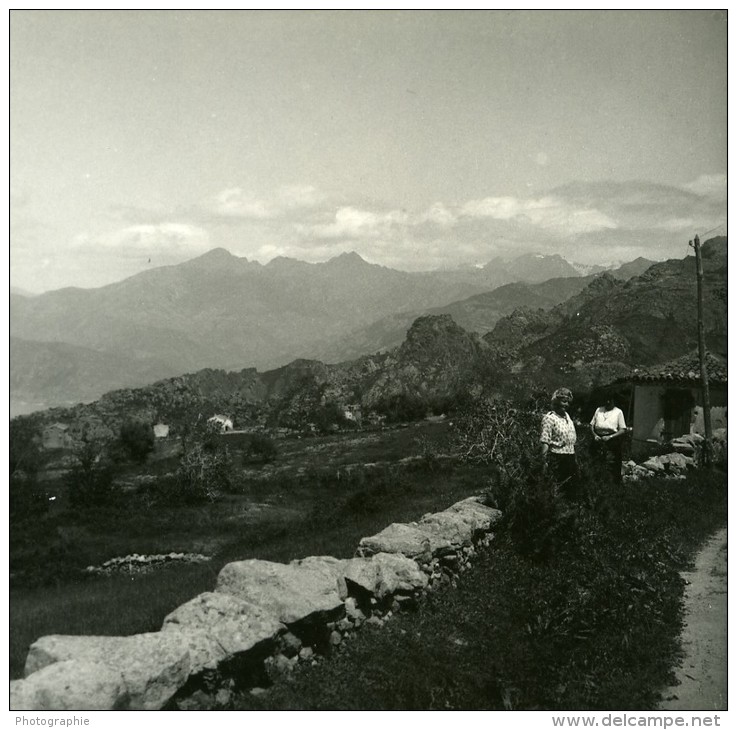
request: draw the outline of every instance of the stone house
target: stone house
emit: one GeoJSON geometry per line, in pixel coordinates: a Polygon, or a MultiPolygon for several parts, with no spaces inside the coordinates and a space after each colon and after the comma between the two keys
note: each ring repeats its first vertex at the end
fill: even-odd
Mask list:
{"type": "Polygon", "coordinates": [[[219,426],[221,432],[232,431],[233,429],[233,423],[232,419],[224,415],[220,414],[217,414],[207,419],[207,424],[214,424],[219,426]]]}
{"type": "Polygon", "coordinates": [[[161,438],[167,438],[169,435],[170,428],[168,424],[158,423],[153,426],[154,437],[158,439],[161,438]]]}
{"type": "Polygon", "coordinates": [[[49,425],[44,428],[41,435],[42,441],[42,448],[51,450],[58,449],[71,448],[74,442],[69,425],[57,422],[49,425]]]}
{"type": "MultiPolygon", "coordinates": [[[[610,386],[621,393],[623,385],[628,395],[629,407],[623,409],[629,418],[628,425],[632,427],[632,453],[637,455],[648,451],[648,445],[667,442],[681,435],[692,433],[704,433],[703,403],[698,352],[693,352],[667,363],[645,368],[634,369],[629,376],[614,381],[610,386]]],[[[711,353],[707,353],[707,371],[710,389],[711,421],[713,430],[727,427],[727,370],[726,361],[711,353]]]]}

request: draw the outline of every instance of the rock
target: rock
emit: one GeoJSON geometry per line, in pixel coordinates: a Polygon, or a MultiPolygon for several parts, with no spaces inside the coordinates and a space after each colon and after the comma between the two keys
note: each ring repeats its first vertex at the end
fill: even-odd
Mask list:
{"type": "Polygon", "coordinates": [[[502,513],[497,509],[483,505],[478,501],[479,497],[470,497],[455,503],[444,512],[457,512],[463,514],[474,521],[475,530],[488,531],[502,518],[502,513]]]}
{"type": "Polygon", "coordinates": [[[313,648],[308,646],[309,647],[303,647],[299,652],[299,658],[305,661],[310,660],[314,657],[314,652],[313,648]]]}
{"type": "Polygon", "coordinates": [[[268,657],[264,662],[264,666],[268,676],[273,679],[277,679],[284,675],[293,671],[293,665],[289,659],[282,654],[277,654],[276,656],[268,657]]]}
{"type": "Polygon", "coordinates": [[[639,465],[643,468],[651,472],[657,472],[664,471],[664,467],[662,462],[656,457],[652,457],[639,465]]]}
{"type": "Polygon", "coordinates": [[[670,442],[670,446],[674,451],[678,453],[682,453],[686,455],[691,456],[695,453],[695,449],[694,445],[690,442],[684,440],[676,439],[670,442]]]}
{"type": "Polygon", "coordinates": [[[338,646],[342,641],[342,636],[339,631],[333,630],[330,635],[329,641],[332,646],[338,646]]]}
{"type": "Polygon", "coordinates": [[[353,584],[359,586],[373,595],[377,600],[398,592],[411,592],[422,589],[427,585],[428,577],[413,560],[400,554],[388,553],[379,553],[370,558],[355,558],[346,562],[344,575],[348,585],[353,584]]]}
{"type": "Polygon", "coordinates": [[[161,631],[183,631],[188,635],[192,663],[191,672],[195,673],[204,669],[214,669],[220,661],[234,655],[249,651],[263,642],[271,641],[286,629],[276,616],[259,606],[225,593],[206,592],[200,595],[176,609],[165,618],[161,631]]]}
{"type": "Polygon", "coordinates": [[[681,471],[685,471],[690,466],[694,464],[693,459],[680,453],[672,453],[657,457],[663,464],[672,470],[681,471]]]}
{"type": "Polygon", "coordinates": [[[290,564],[298,567],[303,567],[322,572],[327,577],[333,577],[337,582],[338,590],[341,600],[345,600],[348,594],[343,577],[343,565],[346,561],[330,556],[311,556],[303,559],[290,561],[290,564]]]}
{"type": "Polygon", "coordinates": [[[226,564],[217,578],[216,592],[229,594],[260,606],[287,625],[317,614],[327,615],[341,611],[343,606],[337,579],[331,570],[326,570],[326,565],[284,564],[253,559],[226,564]]]}
{"type": "Polygon", "coordinates": [[[302,641],[291,632],[286,632],[281,638],[282,653],[289,658],[298,654],[302,646],[302,641]]]}
{"type": "Polygon", "coordinates": [[[27,710],[44,711],[48,710],[69,711],[110,710],[127,709],[129,698],[122,674],[106,664],[70,660],[53,663],[32,674],[27,679],[11,681],[10,686],[10,709],[16,711],[27,710]]]}
{"type": "Polygon", "coordinates": [[[416,525],[393,523],[385,529],[373,536],[361,538],[357,552],[357,556],[369,556],[379,553],[398,553],[411,558],[426,554],[431,555],[441,548],[451,547],[449,542],[429,530],[424,530],[416,525]]]}
{"type": "Polygon", "coordinates": [[[445,540],[456,549],[462,546],[470,546],[476,529],[476,521],[468,512],[452,511],[445,511],[433,514],[425,515],[417,525],[424,530],[429,530],[433,532],[440,538],[445,540]]]}
{"type": "Polygon", "coordinates": [[[366,617],[364,613],[358,606],[356,599],[353,597],[348,597],[345,601],[345,610],[348,617],[355,622],[357,620],[365,620],[366,617]]]}
{"type": "Polygon", "coordinates": [[[232,693],[229,689],[225,688],[221,688],[216,692],[215,699],[215,704],[221,708],[229,705],[232,699],[232,693]]]}
{"type": "Polygon", "coordinates": [[[343,632],[349,631],[354,627],[351,621],[347,619],[341,619],[337,624],[338,631],[343,632]]]}
{"type": "MultiPolygon", "coordinates": [[[[26,661],[25,672],[26,678],[54,663],[76,660],[72,668],[80,668],[91,663],[102,664],[120,672],[129,698],[128,707],[134,710],[148,710],[161,709],[189,677],[191,665],[190,654],[186,639],[177,632],[171,631],[135,635],[123,637],[111,636],[81,636],[53,635],[42,637],[31,645],[26,661]]],[[[75,682],[75,675],[70,673],[69,680],[75,682]]]]}
{"type": "Polygon", "coordinates": [[[253,696],[259,696],[264,694],[268,692],[268,689],[260,687],[254,687],[250,689],[249,693],[253,696]]]}
{"type": "Polygon", "coordinates": [[[376,616],[371,616],[366,622],[367,626],[368,625],[379,627],[382,627],[384,622],[383,621],[380,617],[376,616]]]}
{"type": "Polygon", "coordinates": [[[652,472],[643,466],[638,464],[633,471],[633,477],[638,478],[643,478],[652,476],[652,472]]]}
{"type": "Polygon", "coordinates": [[[641,466],[653,472],[661,472],[667,469],[668,471],[677,472],[685,471],[689,466],[693,465],[693,459],[681,453],[675,453],[666,454],[652,457],[643,463],[641,466]]]}

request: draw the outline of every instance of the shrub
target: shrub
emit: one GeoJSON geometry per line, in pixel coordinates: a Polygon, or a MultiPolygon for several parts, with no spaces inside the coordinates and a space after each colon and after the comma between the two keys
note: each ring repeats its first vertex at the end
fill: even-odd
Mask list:
{"type": "Polygon", "coordinates": [[[215,501],[222,492],[230,489],[232,477],[232,461],[227,448],[221,451],[209,449],[200,443],[196,443],[183,454],[175,478],[181,492],[181,499],[186,502],[215,501]]]}
{"type": "Polygon", "coordinates": [[[69,500],[72,507],[88,507],[104,505],[114,500],[115,495],[113,487],[113,473],[111,464],[104,457],[105,442],[85,436],[83,440],[74,450],[75,464],[65,477],[65,481],[68,487],[69,500]]]}
{"type": "Polygon", "coordinates": [[[457,419],[455,426],[455,439],[458,456],[464,461],[488,465],[490,476],[485,501],[502,511],[512,541],[521,554],[547,560],[570,535],[575,526],[572,506],[559,495],[555,484],[545,469],[539,446],[539,437],[541,412],[519,409],[505,401],[485,400],[480,401],[457,419]]]}
{"type": "Polygon", "coordinates": [[[149,453],[153,452],[154,446],[154,434],[151,426],[143,422],[134,420],[129,420],[122,424],[119,438],[119,442],[125,455],[130,459],[138,463],[143,463],[149,453]]]}

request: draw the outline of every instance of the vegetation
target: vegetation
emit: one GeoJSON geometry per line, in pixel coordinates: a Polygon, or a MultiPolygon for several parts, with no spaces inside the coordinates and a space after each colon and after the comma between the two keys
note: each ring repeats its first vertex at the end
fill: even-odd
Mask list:
{"type": "Polygon", "coordinates": [[[430,596],[415,614],[397,616],[380,631],[363,630],[329,661],[314,668],[300,668],[291,679],[261,696],[241,695],[235,709],[405,710],[410,709],[545,710],[653,710],[678,656],[683,582],[679,574],[702,541],[726,520],[726,474],[694,473],[687,481],[653,480],[646,484],[614,485],[584,462],[583,477],[586,487],[579,501],[570,502],[560,496],[530,449],[532,414],[517,413],[509,404],[483,404],[458,425],[459,440],[470,460],[491,466],[489,499],[505,509],[495,548],[458,579],[458,588],[430,596]]]}
{"type": "Polygon", "coordinates": [[[120,432],[119,441],[124,454],[132,460],[138,463],[143,463],[148,455],[154,450],[154,436],[151,424],[149,423],[137,420],[128,420],[122,424],[120,432]]]}
{"type": "MultiPolygon", "coordinates": [[[[40,516],[12,519],[10,536],[11,608],[11,670],[13,677],[21,676],[28,645],[40,636],[55,633],[124,635],[158,629],[169,612],[199,593],[213,588],[218,571],[227,561],[255,557],[282,562],[312,554],[352,555],[361,537],[375,533],[392,521],[408,521],[427,511],[438,510],[479,490],[484,474],[474,466],[431,468],[422,457],[404,465],[400,460],[408,456],[423,457],[416,444],[419,437],[437,454],[445,439],[445,424],[421,424],[414,428],[359,435],[348,433],[305,439],[280,440],[277,462],[231,468],[228,487],[213,479],[220,495],[215,499],[186,500],[173,474],[140,474],[140,468],[130,465],[131,474],[117,474],[108,501],[77,507],[70,505],[70,479],[45,482],[40,516]],[[168,553],[172,551],[203,553],[213,558],[209,563],[170,566],[144,576],[87,577],[82,569],[121,555],[168,553]]],[[[203,461],[190,471],[195,485],[203,465],[223,455],[200,448],[195,451],[203,461]]]]}
{"type": "Polygon", "coordinates": [[[170,472],[141,474],[142,466],[120,466],[113,480],[104,448],[90,438],[77,449],[75,466],[62,481],[41,482],[21,468],[23,454],[12,458],[11,496],[27,483],[37,487],[11,503],[11,675],[20,676],[28,645],[39,636],[52,633],[127,634],[156,630],[169,612],[199,592],[211,590],[224,563],[249,557],[285,561],[313,553],[350,557],[361,537],[485,489],[488,501],[504,511],[494,548],[459,579],[458,589],[431,595],[414,614],[400,614],[379,633],[367,627],[325,664],[297,671],[292,679],[259,697],[239,696],[238,709],[650,709],[678,653],[682,584],[679,574],[700,542],[726,518],[726,481],[723,473],[695,474],[685,481],[653,480],[647,484],[615,486],[583,459],[581,499],[571,503],[558,494],[538,457],[539,411],[548,398],[542,394],[521,404],[482,400],[447,422],[374,433],[342,433],[310,439],[281,441],[278,453],[270,440],[252,442],[241,467],[215,434],[196,432],[170,472]],[[81,569],[119,554],[172,552],[203,552],[213,557],[208,563],[169,566],[144,576],[83,577],[81,569]]]}

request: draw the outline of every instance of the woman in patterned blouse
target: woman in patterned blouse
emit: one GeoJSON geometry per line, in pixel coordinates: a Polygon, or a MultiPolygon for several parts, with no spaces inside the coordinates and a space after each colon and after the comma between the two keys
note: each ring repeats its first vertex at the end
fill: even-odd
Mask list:
{"type": "Polygon", "coordinates": [[[542,427],[540,440],[542,448],[542,453],[551,474],[559,486],[562,493],[569,498],[575,498],[578,484],[578,469],[575,455],[576,433],[575,427],[571,418],[567,411],[571,404],[573,398],[570,390],[566,388],[559,388],[553,394],[551,401],[551,411],[545,414],[542,420],[542,427]]]}

